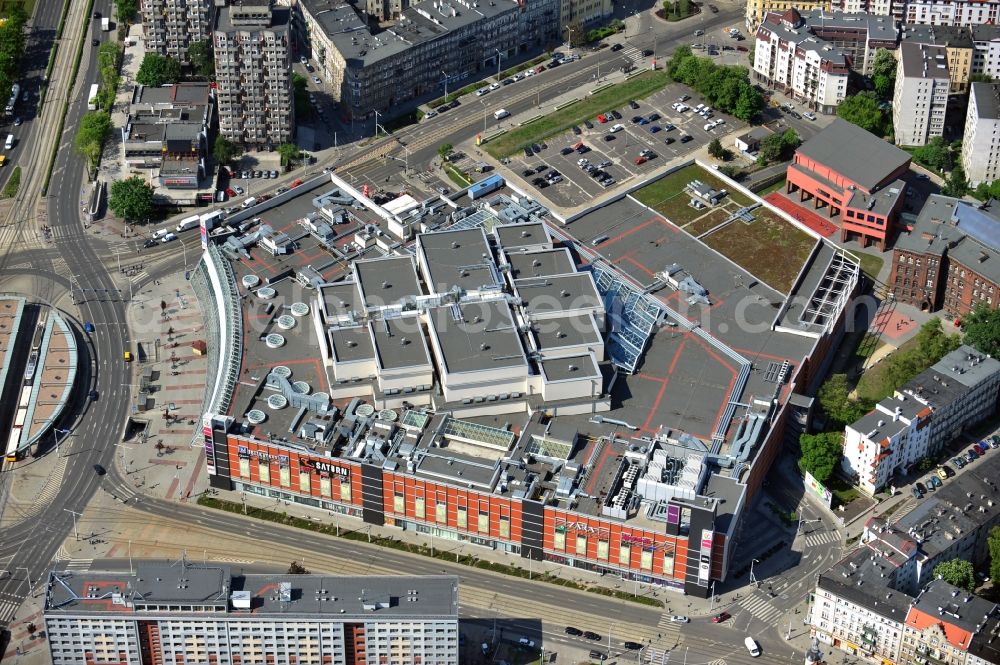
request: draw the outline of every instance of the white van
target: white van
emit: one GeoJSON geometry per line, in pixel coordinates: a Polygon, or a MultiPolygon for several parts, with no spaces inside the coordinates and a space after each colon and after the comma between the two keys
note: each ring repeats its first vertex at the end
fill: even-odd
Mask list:
{"type": "Polygon", "coordinates": [[[9,150],[13,148],[15,140],[14,134],[8,134],[5,143],[5,149],[9,150]]]}
{"type": "Polygon", "coordinates": [[[510,116],[510,113],[505,109],[502,108],[494,112],[494,116],[496,120],[499,120],[510,116]]]}
{"type": "Polygon", "coordinates": [[[243,209],[248,208],[258,203],[256,197],[248,197],[242,204],[243,209]]]}
{"type": "Polygon", "coordinates": [[[198,225],[200,220],[200,215],[194,215],[182,219],[176,227],[176,232],[181,232],[194,227],[198,225]]]}
{"type": "Polygon", "coordinates": [[[159,239],[165,236],[170,232],[168,228],[163,228],[154,232],[152,236],[153,239],[159,239]]]}
{"type": "Polygon", "coordinates": [[[761,653],[759,646],[753,638],[748,636],[746,637],[744,642],[745,646],[752,657],[759,657],[761,653]]]}

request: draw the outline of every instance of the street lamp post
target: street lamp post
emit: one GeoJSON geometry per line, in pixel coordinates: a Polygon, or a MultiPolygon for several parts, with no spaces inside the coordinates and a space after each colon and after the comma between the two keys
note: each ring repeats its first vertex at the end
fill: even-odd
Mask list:
{"type": "Polygon", "coordinates": [[[749,578],[750,583],[756,585],[757,581],[754,575],[753,566],[755,563],[759,563],[759,560],[755,559],[752,559],[751,564],[750,571],[749,576],[750,574],[750,580],[749,578]]]}
{"type": "Polygon", "coordinates": [[[77,525],[77,517],[82,515],[74,511],[64,508],[63,510],[72,514],[73,518],[74,532],[75,539],[79,540],[78,530],[77,525]]]}
{"type": "Polygon", "coordinates": [[[480,100],[480,101],[484,108],[484,117],[483,115],[484,120],[483,133],[485,135],[487,131],[487,125],[488,109],[486,105],[485,100],[480,100]]]}
{"type": "Polygon", "coordinates": [[[494,48],[497,54],[497,83],[500,83],[501,65],[501,55],[500,49],[494,48]]]}
{"type": "Polygon", "coordinates": [[[572,36],[573,30],[572,26],[564,26],[564,30],[568,31],[569,33],[567,44],[567,49],[573,48],[572,47],[572,36]]]}
{"type": "Polygon", "coordinates": [[[53,432],[56,446],[57,457],[60,457],[60,453],[59,448],[60,440],[58,436],[61,432],[64,436],[69,434],[71,430],[67,429],[53,428],[53,432]]]}
{"type": "Polygon", "coordinates": [[[447,73],[442,69],[441,72],[445,78],[444,79],[444,89],[445,93],[444,98],[446,104],[448,101],[448,83],[449,77],[447,73]]]}

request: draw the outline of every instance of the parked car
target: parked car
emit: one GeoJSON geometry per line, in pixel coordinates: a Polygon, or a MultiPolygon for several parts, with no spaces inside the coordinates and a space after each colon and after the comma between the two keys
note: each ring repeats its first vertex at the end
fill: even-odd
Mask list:
{"type": "Polygon", "coordinates": [[[691,141],[692,137],[686,134],[681,136],[679,140],[680,140],[681,143],[685,143],[691,141]]]}
{"type": "Polygon", "coordinates": [[[634,164],[637,165],[641,165],[647,162],[648,160],[649,159],[641,155],[636,158],[635,157],[634,164]]]}
{"type": "Polygon", "coordinates": [[[676,141],[672,137],[668,137],[664,139],[664,144],[669,145],[675,142],[676,141]]]}
{"type": "Polygon", "coordinates": [[[916,486],[912,487],[911,488],[911,494],[912,494],[914,498],[918,499],[922,498],[923,494],[916,486]]]}
{"type": "Polygon", "coordinates": [[[588,119],[589,120],[584,120],[584,125],[589,129],[593,129],[594,127],[593,123],[588,119]]]}
{"type": "Polygon", "coordinates": [[[609,131],[612,133],[616,133],[620,131],[624,130],[624,126],[620,124],[617,123],[611,127],[609,131]]]}
{"type": "Polygon", "coordinates": [[[952,464],[961,469],[966,465],[966,461],[961,457],[955,457],[950,460],[952,464]]]}
{"type": "Polygon", "coordinates": [[[581,636],[584,632],[572,626],[567,626],[565,629],[565,634],[573,636],[581,636]]]}
{"type": "Polygon", "coordinates": [[[718,13],[719,10],[718,7],[713,4],[709,4],[708,6],[710,11],[713,13],[718,13]]]}
{"type": "Polygon", "coordinates": [[[630,108],[634,109],[638,109],[639,108],[639,104],[634,100],[629,100],[629,104],[630,108]]]}
{"type": "Polygon", "coordinates": [[[598,641],[602,639],[601,635],[598,634],[592,631],[585,631],[582,636],[586,639],[594,641],[598,641]]]}
{"type": "Polygon", "coordinates": [[[575,124],[572,128],[574,135],[580,135],[582,134],[582,130],[577,126],[575,124]]]}
{"type": "Polygon", "coordinates": [[[573,153],[573,149],[570,147],[565,147],[560,150],[560,154],[565,156],[570,154],[573,153]]]}
{"type": "Polygon", "coordinates": [[[935,475],[933,475],[928,478],[928,485],[931,489],[935,489],[940,488],[943,484],[942,479],[935,475]]]}
{"type": "Polygon", "coordinates": [[[713,623],[722,623],[732,617],[728,612],[721,612],[721,613],[713,617],[712,620],[713,623]]]}
{"type": "Polygon", "coordinates": [[[979,455],[976,451],[975,449],[970,447],[967,452],[971,459],[970,461],[977,459],[978,459],[979,455]]]}
{"type": "Polygon", "coordinates": [[[689,617],[681,615],[673,615],[670,619],[671,622],[676,623],[689,623],[690,621],[689,617]]]}
{"type": "Polygon", "coordinates": [[[623,49],[623,45],[621,43],[617,43],[613,45],[612,44],[611,49],[614,53],[623,49]]]}

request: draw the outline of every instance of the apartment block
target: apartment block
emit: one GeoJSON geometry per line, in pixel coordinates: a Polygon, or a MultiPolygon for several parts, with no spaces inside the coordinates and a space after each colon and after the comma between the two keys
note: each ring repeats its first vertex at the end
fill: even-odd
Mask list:
{"type": "Polygon", "coordinates": [[[193,42],[210,40],[215,8],[212,0],[141,0],[140,11],[147,50],[188,63],[187,50],[193,42]]]}
{"type": "Polygon", "coordinates": [[[896,23],[891,15],[872,13],[862,10],[856,12],[820,9],[803,12],[802,17],[811,33],[823,42],[844,54],[851,71],[864,75],[870,75],[876,51],[881,48],[893,51],[897,48],[898,34],[896,23]]]}
{"type": "Polygon", "coordinates": [[[992,182],[1000,176],[1000,102],[1000,84],[980,82],[972,83],[967,112],[963,138],[961,160],[968,182],[974,187],[983,182],[992,182]]]}
{"type": "Polygon", "coordinates": [[[942,136],[944,127],[951,81],[945,47],[903,41],[900,46],[896,80],[892,107],[895,142],[900,145],[923,146],[932,138],[942,136]]]}
{"type": "Polygon", "coordinates": [[[294,136],[294,105],[291,84],[291,56],[290,9],[271,6],[269,0],[246,0],[240,4],[220,9],[214,33],[215,66],[220,133],[228,139],[253,149],[273,148],[282,143],[292,141],[294,136]]]}
{"type": "Polygon", "coordinates": [[[907,468],[926,456],[929,442],[931,408],[920,401],[904,394],[887,398],[876,404],[875,409],[845,428],[843,453],[841,464],[844,473],[855,480],[860,489],[871,495],[886,485],[896,471],[907,468]]]}
{"type": "Polygon", "coordinates": [[[999,5],[995,2],[987,2],[980,0],[906,0],[904,14],[902,19],[905,24],[913,24],[947,26],[968,26],[997,23],[999,5]]]}
{"type": "Polygon", "coordinates": [[[844,449],[841,466],[845,474],[857,483],[859,489],[871,495],[887,486],[896,472],[905,471],[925,456],[936,454],[943,446],[969,428],[995,413],[1000,385],[1000,361],[981,354],[968,346],[963,346],[949,354],[896,391],[894,395],[879,402],[872,411],[845,428],[844,449]]]}
{"type": "Polygon", "coordinates": [[[954,318],[964,316],[979,304],[994,308],[1000,301],[1000,210],[994,201],[976,205],[954,198],[931,194],[914,223],[899,234],[894,246],[892,270],[888,282],[896,300],[930,311],[942,309],[954,318]]]}
{"type": "Polygon", "coordinates": [[[905,620],[900,658],[903,662],[924,663],[965,664],[974,637],[978,635],[989,620],[996,619],[997,605],[960,589],[942,580],[934,580],[923,589],[909,609],[905,620]]]}
{"type": "Polygon", "coordinates": [[[46,586],[44,621],[50,655],[53,665],[89,665],[93,663],[127,663],[137,665],[201,662],[225,664],[251,662],[348,665],[401,662],[446,665],[458,664],[458,577],[442,576],[346,577],[308,574],[296,575],[234,574],[228,565],[197,565],[182,560],[174,563],[143,561],[132,571],[51,572],[46,586]]]}
{"type": "Polygon", "coordinates": [[[1000,26],[988,24],[971,26],[970,31],[974,47],[972,70],[972,74],[983,74],[994,79],[1000,79],[1000,26]]]}
{"type": "Polygon", "coordinates": [[[376,111],[381,115],[397,113],[411,100],[430,94],[443,94],[446,87],[453,91],[470,80],[494,73],[522,53],[558,39],[560,6],[556,0],[520,4],[512,0],[477,2],[473,0],[424,0],[404,9],[390,30],[373,31],[364,12],[339,0],[300,0],[298,7],[301,11],[311,50],[319,65],[320,73],[333,97],[339,102],[342,120],[368,118],[376,111]]]}
{"type": "Polygon", "coordinates": [[[973,66],[975,50],[971,31],[968,27],[930,26],[915,25],[917,26],[903,26],[900,36],[901,41],[945,47],[952,94],[963,94],[968,92],[973,66]]]}
{"type": "Polygon", "coordinates": [[[783,14],[769,13],[756,32],[754,68],[755,78],[770,87],[777,88],[812,108],[825,113],[833,113],[846,96],[849,73],[848,58],[844,53],[816,37],[809,31],[809,27],[796,9],[789,9],[783,14]]]}
{"type": "Polygon", "coordinates": [[[612,0],[560,0],[560,30],[563,31],[562,37],[569,39],[568,28],[572,28],[574,31],[584,29],[588,26],[599,22],[612,15],[614,8],[612,0]]]}
{"type": "Polygon", "coordinates": [[[789,10],[800,12],[823,9],[832,9],[830,0],[747,0],[746,9],[746,27],[748,34],[755,34],[767,15],[773,13],[782,15],[789,10]]]}

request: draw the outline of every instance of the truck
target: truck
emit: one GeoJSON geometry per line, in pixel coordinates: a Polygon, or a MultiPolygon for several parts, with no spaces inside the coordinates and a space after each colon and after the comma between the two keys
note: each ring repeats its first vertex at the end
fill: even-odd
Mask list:
{"type": "Polygon", "coordinates": [[[95,83],[91,85],[89,93],[87,100],[88,100],[88,110],[95,111],[97,108],[99,85],[95,83]]]}
{"type": "Polygon", "coordinates": [[[111,30],[110,23],[110,19],[107,17],[103,17],[101,21],[102,30],[106,32],[111,30]]]}
{"type": "Polygon", "coordinates": [[[199,215],[192,215],[181,220],[176,227],[176,232],[181,232],[195,227],[199,225],[201,219],[199,215]]]}
{"type": "Polygon", "coordinates": [[[16,83],[12,85],[11,91],[11,95],[7,103],[5,110],[7,114],[13,114],[16,104],[20,95],[20,85],[16,83]]]}

